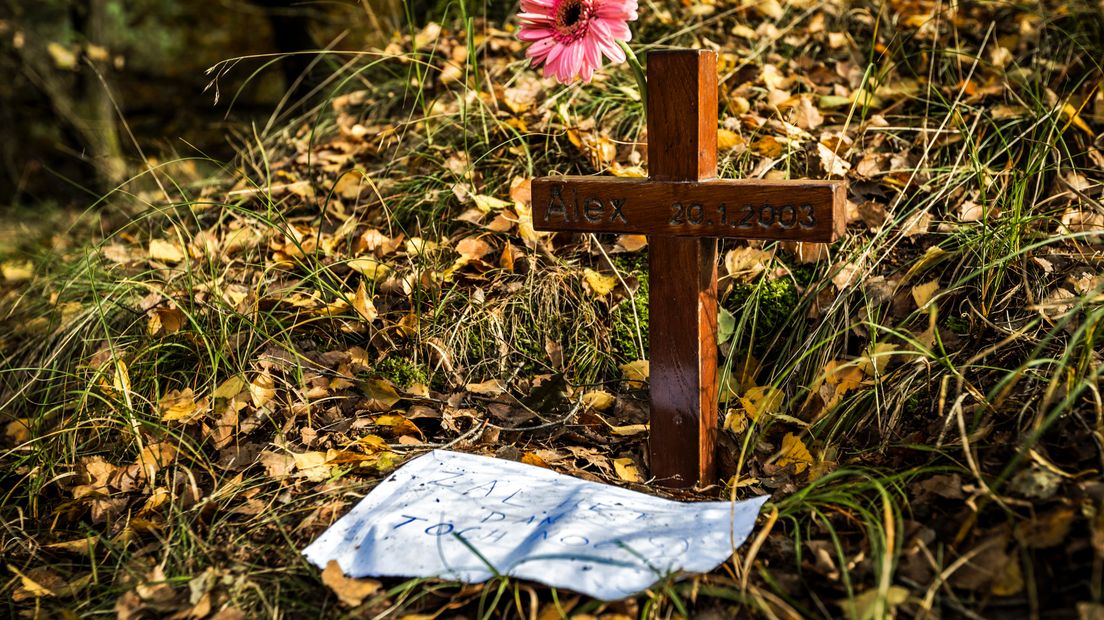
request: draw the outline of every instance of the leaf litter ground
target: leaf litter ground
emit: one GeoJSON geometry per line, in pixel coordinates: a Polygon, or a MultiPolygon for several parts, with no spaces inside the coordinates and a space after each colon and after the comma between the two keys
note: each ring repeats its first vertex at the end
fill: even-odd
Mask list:
{"type": "Polygon", "coordinates": [[[1104,146],[1100,7],[1095,4],[957,5],[909,1],[877,6],[798,2],[648,2],[637,39],[661,45],[722,46],[720,144],[722,177],[849,179],[849,237],[835,245],[726,243],[722,265],[722,484],[681,494],[647,484],[647,247],[644,238],[549,235],[533,231],[528,181],[544,173],[646,175],[643,111],[628,70],[610,69],[588,86],[557,87],[527,69],[510,26],[467,17],[396,38],[386,50],[343,55],[318,107],[284,115],[241,141],[242,158],[226,167],[197,156],[154,163],[68,230],[4,259],[2,507],[7,609],[12,615],[213,618],[338,615],[381,617],[604,617],[750,614],[768,617],[1101,617],[1104,592],[1101,363],[1104,146]],[[354,580],[307,565],[297,553],[403,460],[436,447],[498,456],[683,500],[771,495],[757,537],[714,574],[666,583],[635,599],[607,605],[515,580],[468,587],[432,581],[354,580]]]}

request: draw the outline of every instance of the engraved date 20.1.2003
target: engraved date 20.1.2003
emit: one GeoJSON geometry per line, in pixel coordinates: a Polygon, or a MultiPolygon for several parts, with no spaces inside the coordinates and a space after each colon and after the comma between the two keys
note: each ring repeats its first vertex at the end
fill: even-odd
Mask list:
{"type": "Polygon", "coordinates": [[[720,203],[713,209],[700,203],[685,203],[677,202],[671,205],[670,226],[699,225],[715,225],[726,226],[737,229],[769,228],[776,227],[787,230],[797,228],[813,229],[818,225],[813,206],[808,204],[799,205],[789,204],[780,205],[768,204],[744,204],[738,207],[731,207],[725,203],[720,203]]]}

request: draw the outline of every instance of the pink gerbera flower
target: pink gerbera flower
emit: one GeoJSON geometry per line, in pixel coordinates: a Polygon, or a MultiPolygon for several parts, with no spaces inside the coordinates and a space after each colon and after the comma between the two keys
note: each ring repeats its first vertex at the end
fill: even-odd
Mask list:
{"type": "Polygon", "coordinates": [[[521,26],[518,36],[520,40],[533,42],[526,54],[537,67],[543,62],[545,77],[554,76],[562,83],[567,83],[578,77],[588,83],[597,68],[601,67],[604,56],[616,63],[624,62],[627,58],[617,42],[631,40],[631,32],[626,22],[637,20],[637,0],[521,0],[521,11],[518,16],[521,26]]]}

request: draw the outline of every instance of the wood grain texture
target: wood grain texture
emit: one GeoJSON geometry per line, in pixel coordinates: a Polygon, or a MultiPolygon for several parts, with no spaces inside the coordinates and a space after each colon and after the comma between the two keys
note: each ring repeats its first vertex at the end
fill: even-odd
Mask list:
{"type": "MultiPolygon", "coordinates": [[[[649,242],[650,277],[650,371],[651,417],[649,452],[652,474],[660,484],[681,487],[712,483],[715,476],[714,446],[717,429],[717,240],[655,236],[649,242]]],[[[716,176],[717,96],[716,53],[702,50],[652,52],[648,56],[648,114],[649,168],[652,179],[667,181],[701,181],[716,176]]]]}
{"type": "Polygon", "coordinates": [[[842,181],[771,181],[749,180],[669,181],[601,177],[546,177],[533,180],[533,224],[537,230],[554,231],[630,233],[663,236],[798,240],[810,242],[832,242],[843,234],[846,223],[846,188],[842,181]]]}

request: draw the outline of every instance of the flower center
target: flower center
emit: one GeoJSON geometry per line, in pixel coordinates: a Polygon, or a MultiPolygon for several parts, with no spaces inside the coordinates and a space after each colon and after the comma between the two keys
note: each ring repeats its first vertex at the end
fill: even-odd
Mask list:
{"type": "Polygon", "coordinates": [[[554,38],[558,43],[571,43],[581,38],[587,34],[592,11],[589,0],[562,0],[556,9],[556,14],[554,24],[555,33],[554,38]]]}

